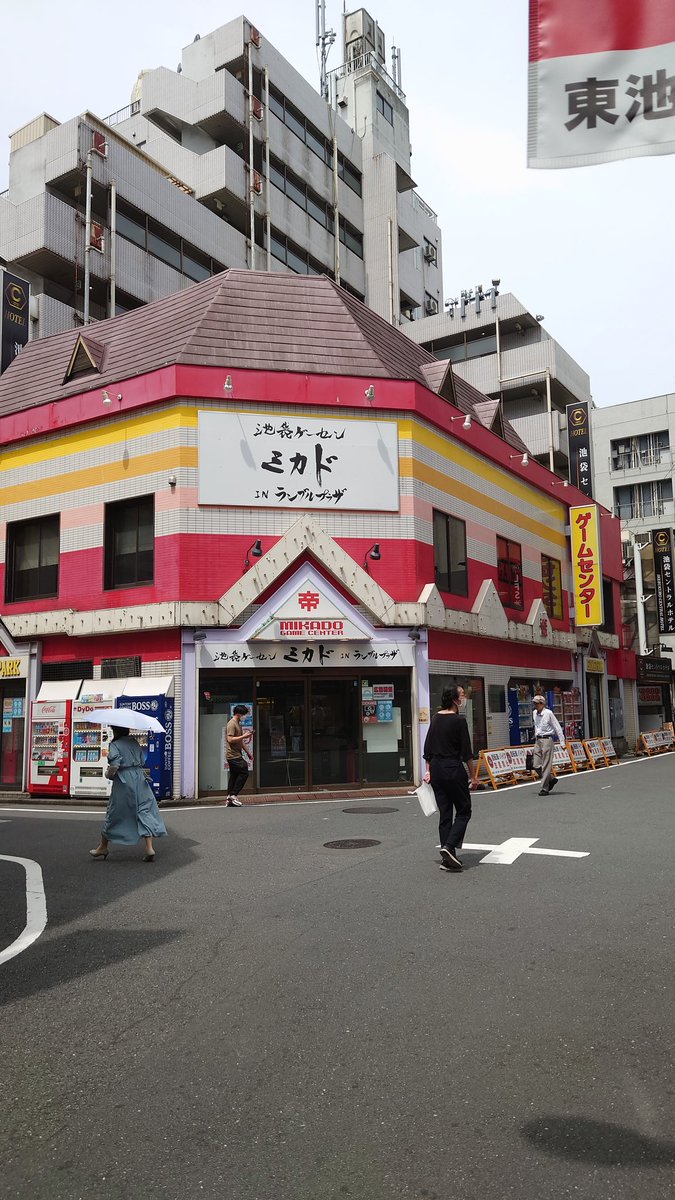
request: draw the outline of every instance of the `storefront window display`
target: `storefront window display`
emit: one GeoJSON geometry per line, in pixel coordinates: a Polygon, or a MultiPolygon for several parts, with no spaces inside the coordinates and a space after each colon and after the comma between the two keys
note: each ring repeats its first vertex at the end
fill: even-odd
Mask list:
{"type": "Polygon", "coordinates": [[[447,687],[455,685],[464,687],[467,703],[465,713],[475,755],[487,746],[485,688],[484,680],[480,677],[432,675],[430,679],[430,691],[431,715],[440,709],[442,692],[447,687]]]}
{"type": "Polygon", "coordinates": [[[413,773],[410,689],[410,672],[372,673],[297,674],[279,676],[278,672],[256,675],[201,672],[200,685],[199,792],[227,790],[224,729],[234,703],[250,705],[254,737],[251,745],[254,763],[246,789],[261,792],[276,790],[310,790],[412,780],[413,773]]]}

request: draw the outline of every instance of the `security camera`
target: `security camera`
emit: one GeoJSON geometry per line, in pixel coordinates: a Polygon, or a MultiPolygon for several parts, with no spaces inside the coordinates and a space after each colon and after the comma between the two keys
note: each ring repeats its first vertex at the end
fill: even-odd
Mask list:
{"type": "Polygon", "coordinates": [[[500,287],[500,279],[496,278],[498,279],[492,279],[492,286],[496,288],[500,287]]]}

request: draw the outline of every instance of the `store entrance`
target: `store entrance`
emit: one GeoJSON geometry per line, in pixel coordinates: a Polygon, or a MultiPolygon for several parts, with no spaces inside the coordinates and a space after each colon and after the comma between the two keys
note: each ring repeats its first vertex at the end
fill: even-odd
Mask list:
{"type": "Polygon", "coordinates": [[[295,790],[340,784],[347,785],[357,783],[359,744],[358,680],[354,678],[307,679],[273,680],[259,683],[256,698],[257,717],[256,746],[257,787],[261,791],[280,788],[295,790]]]}
{"type": "Polygon", "coordinates": [[[25,680],[0,684],[0,703],[2,710],[2,726],[0,732],[0,787],[9,790],[20,790],[22,785],[25,715],[25,680]]]}

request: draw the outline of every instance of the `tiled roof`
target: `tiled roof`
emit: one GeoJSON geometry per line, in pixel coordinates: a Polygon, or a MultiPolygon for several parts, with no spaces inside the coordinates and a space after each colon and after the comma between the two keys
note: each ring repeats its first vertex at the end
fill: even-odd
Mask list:
{"type": "Polygon", "coordinates": [[[91,390],[101,389],[174,363],[220,367],[226,370],[247,369],[418,381],[471,413],[486,398],[452,373],[449,368],[327,277],[230,269],[214,277],[125,314],[78,329],[30,342],[0,378],[0,417],[91,390]],[[63,381],[76,344],[81,336],[90,346],[100,371],[63,381]]]}

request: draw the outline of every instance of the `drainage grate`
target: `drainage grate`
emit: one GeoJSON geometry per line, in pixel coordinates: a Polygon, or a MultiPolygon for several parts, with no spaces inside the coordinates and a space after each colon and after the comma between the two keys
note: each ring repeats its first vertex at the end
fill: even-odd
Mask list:
{"type": "Polygon", "coordinates": [[[339,849],[346,849],[369,848],[380,844],[379,840],[371,839],[343,839],[324,843],[324,848],[339,849]]]}
{"type": "Polygon", "coordinates": [[[371,806],[357,806],[341,810],[345,813],[349,814],[354,813],[373,814],[390,813],[399,811],[397,807],[378,806],[373,805],[371,806]]]}

